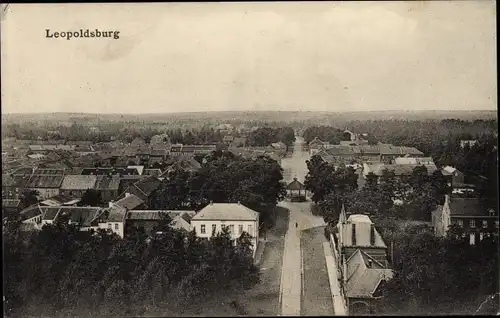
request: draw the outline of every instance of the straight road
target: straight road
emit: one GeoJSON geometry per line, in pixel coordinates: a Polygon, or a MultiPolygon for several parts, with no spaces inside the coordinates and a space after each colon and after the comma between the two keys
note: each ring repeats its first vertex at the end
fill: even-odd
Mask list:
{"type": "Polygon", "coordinates": [[[332,295],[329,282],[327,262],[325,258],[323,245],[326,241],[324,233],[324,226],[303,230],[301,239],[303,263],[303,291],[301,307],[301,315],[306,316],[328,316],[334,314],[332,299],[332,295]]]}
{"type": "MultiPolygon", "coordinates": [[[[301,314],[302,287],[302,269],[301,231],[310,228],[324,225],[323,218],[311,215],[309,202],[299,203],[294,203],[283,201],[278,205],[290,210],[288,228],[285,240],[285,244],[282,268],[281,297],[281,314],[288,316],[292,315],[297,316],[301,314]]],[[[294,147],[294,151],[291,158],[284,158],[282,161],[285,181],[291,182],[296,177],[302,184],[307,173],[307,166],[305,162],[309,157],[307,152],[302,151],[303,138],[297,137],[294,147]]],[[[320,249],[319,251],[324,258],[322,249],[320,249]]]]}

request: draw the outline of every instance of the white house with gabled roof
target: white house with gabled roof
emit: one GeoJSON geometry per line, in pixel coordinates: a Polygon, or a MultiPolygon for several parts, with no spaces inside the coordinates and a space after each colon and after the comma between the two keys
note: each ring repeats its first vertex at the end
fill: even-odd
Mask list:
{"type": "Polygon", "coordinates": [[[258,241],[259,231],[259,213],[247,207],[240,203],[211,203],[196,214],[191,220],[191,225],[195,230],[198,237],[210,239],[214,235],[222,231],[224,227],[228,228],[231,235],[231,239],[235,240],[239,238],[243,232],[248,233],[251,237],[254,258],[258,241]]]}

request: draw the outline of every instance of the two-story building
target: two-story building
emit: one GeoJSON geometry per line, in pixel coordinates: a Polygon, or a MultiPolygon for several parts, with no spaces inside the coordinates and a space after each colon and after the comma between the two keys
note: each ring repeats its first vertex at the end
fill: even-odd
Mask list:
{"type": "Polygon", "coordinates": [[[387,164],[380,162],[363,162],[363,171],[362,173],[365,180],[369,173],[372,173],[379,177],[382,175],[384,170],[393,171],[396,177],[404,177],[411,176],[415,168],[419,166],[423,166],[427,168],[427,173],[430,177],[438,168],[433,164],[420,164],[422,165],[414,164],[387,164]]]}
{"type": "Polygon", "coordinates": [[[414,147],[396,146],[389,144],[379,144],[380,154],[380,161],[388,164],[393,163],[395,158],[408,156],[409,157],[422,157],[425,155],[420,151],[414,147]]]}
{"type": "Polygon", "coordinates": [[[96,182],[94,187],[94,191],[95,190],[100,193],[103,202],[107,202],[112,201],[117,199],[119,195],[120,177],[119,175],[97,175],[96,178],[96,182]]]}
{"type": "Polygon", "coordinates": [[[2,177],[2,199],[19,199],[24,191],[29,180],[29,176],[19,175],[15,175],[4,174],[2,177]]]}
{"type": "Polygon", "coordinates": [[[131,210],[127,212],[126,217],[125,231],[130,227],[134,227],[140,229],[142,228],[148,236],[152,236],[156,234],[154,230],[159,224],[166,214],[171,219],[170,226],[175,229],[182,229],[188,232],[192,231],[191,223],[191,219],[196,213],[195,211],[187,210],[183,211],[179,210],[131,210]]]}
{"type": "Polygon", "coordinates": [[[26,188],[31,190],[35,190],[39,192],[38,199],[46,199],[57,195],[60,193],[60,189],[65,173],[64,169],[40,169],[36,169],[30,177],[28,183],[26,184],[26,188]]]}
{"type": "Polygon", "coordinates": [[[60,188],[60,193],[64,195],[82,197],[87,190],[95,188],[97,177],[96,175],[66,175],[64,178],[60,188]]]}
{"type": "Polygon", "coordinates": [[[68,219],[68,223],[71,224],[78,225],[82,231],[86,231],[97,228],[97,221],[99,218],[105,211],[103,208],[97,207],[86,207],[64,206],[55,206],[50,207],[39,207],[42,213],[42,226],[46,224],[52,224],[62,217],[66,216],[68,219]]]}
{"type": "Polygon", "coordinates": [[[109,202],[109,207],[106,212],[99,220],[98,224],[99,228],[104,228],[109,230],[113,232],[122,238],[124,237],[125,233],[126,220],[128,211],[135,209],[142,209],[146,207],[143,201],[138,197],[132,194],[127,193],[123,198],[115,202],[109,202]]]}
{"type": "Polygon", "coordinates": [[[432,212],[432,223],[434,230],[436,236],[445,236],[451,225],[456,225],[461,232],[463,237],[468,237],[471,245],[474,245],[485,237],[491,235],[498,236],[499,228],[499,220],[498,211],[488,206],[487,200],[476,198],[462,198],[446,195],[444,204],[432,212]]]}
{"type": "Polygon", "coordinates": [[[347,306],[350,314],[373,314],[376,306],[374,302],[381,297],[380,287],[394,276],[387,259],[387,247],[383,239],[373,223],[367,215],[357,214],[353,214],[348,217],[343,206],[337,227],[336,239],[337,253],[340,259],[338,265],[341,269],[341,277],[343,292],[347,299],[347,306]]]}
{"type": "Polygon", "coordinates": [[[191,225],[195,230],[198,237],[210,239],[214,235],[222,231],[223,227],[228,229],[232,240],[237,240],[244,231],[250,235],[253,249],[253,256],[255,256],[259,235],[259,213],[247,207],[240,203],[211,203],[196,214],[191,220],[191,225]]]}

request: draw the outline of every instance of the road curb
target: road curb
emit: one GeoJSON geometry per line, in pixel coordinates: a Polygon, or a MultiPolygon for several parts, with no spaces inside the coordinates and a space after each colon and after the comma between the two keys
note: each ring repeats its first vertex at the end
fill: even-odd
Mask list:
{"type": "MultiPolygon", "coordinates": [[[[282,260],[281,271],[280,283],[279,302],[279,311],[278,315],[282,316],[283,306],[282,302],[283,290],[283,279],[284,275],[283,274],[284,267],[283,265],[286,258],[285,255],[287,251],[288,240],[287,240],[289,228],[289,226],[288,225],[284,238],[284,248],[282,260]]],[[[290,219],[289,217],[289,221],[290,223],[290,219]]]]}
{"type": "Polygon", "coordinates": [[[304,266],[303,251],[301,246],[302,242],[302,229],[299,233],[299,243],[301,262],[301,303],[301,310],[302,308],[302,300],[305,294],[304,291],[305,284],[304,283],[304,266]]]}

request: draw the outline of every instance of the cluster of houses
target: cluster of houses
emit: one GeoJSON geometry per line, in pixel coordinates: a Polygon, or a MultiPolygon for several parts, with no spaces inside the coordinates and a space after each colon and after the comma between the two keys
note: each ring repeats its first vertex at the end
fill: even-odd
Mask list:
{"type": "MultiPolygon", "coordinates": [[[[331,235],[330,241],[338,271],[340,286],[340,294],[343,298],[346,310],[350,315],[368,315],[376,313],[376,301],[382,297],[381,286],[393,277],[393,271],[390,264],[392,256],[388,253],[389,249],[376,227],[368,215],[360,214],[348,214],[342,206],[335,233],[331,235]]],[[[436,236],[444,237],[452,225],[458,227],[458,234],[469,240],[470,244],[474,245],[485,238],[499,235],[499,216],[497,211],[489,206],[484,199],[458,197],[451,195],[446,195],[445,203],[432,212],[432,222],[408,222],[414,225],[419,225],[419,230],[433,230],[436,236]]]]}
{"type": "Polygon", "coordinates": [[[386,163],[391,163],[395,158],[408,156],[411,157],[423,157],[423,153],[414,147],[396,146],[389,144],[379,143],[375,145],[361,144],[353,144],[350,142],[345,142],[351,144],[339,144],[333,145],[315,138],[309,144],[309,151],[311,156],[316,155],[320,156],[325,161],[334,164],[350,164],[354,162],[375,161],[386,163]]]}
{"type": "MultiPolygon", "coordinates": [[[[362,137],[347,130],[345,131],[351,134],[351,140],[340,145],[333,145],[323,142],[317,138],[313,139],[309,144],[311,154],[320,156],[324,161],[337,166],[342,164],[356,168],[360,175],[360,181],[364,182],[370,173],[380,177],[384,170],[393,171],[396,177],[403,177],[411,175],[415,167],[424,166],[427,170],[428,176],[439,170],[446,180],[451,191],[446,197],[444,204],[431,214],[431,222],[427,222],[427,226],[435,230],[436,235],[444,236],[452,223],[462,229],[462,235],[470,237],[470,243],[473,244],[490,235],[498,235],[498,214],[494,209],[488,208],[487,201],[476,196],[476,185],[467,182],[463,173],[454,167],[448,166],[438,168],[431,157],[424,157],[424,153],[413,147],[397,146],[379,143],[375,145],[364,144],[362,137]]],[[[474,140],[461,140],[461,146],[473,146],[478,142],[474,140]]]]}
{"type": "Polygon", "coordinates": [[[50,202],[46,200],[28,207],[20,212],[23,230],[27,231],[38,230],[47,224],[52,224],[60,219],[66,218],[69,223],[78,225],[81,231],[86,231],[103,229],[114,233],[123,238],[134,228],[143,230],[150,238],[158,234],[157,227],[168,215],[171,227],[189,232],[195,230],[197,237],[208,239],[227,228],[234,243],[245,231],[249,235],[254,255],[259,241],[259,213],[239,203],[211,203],[199,211],[189,210],[150,210],[148,204],[137,195],[126,192],[118,201],[110,201],[107,207],[85,206],[77,206],[78,199],[59,197],[59,202],[50,202]]]}
{"type": "MultiPolygon", "coordinates": [[[[128,144],[118,141],[95,143],[88,141],[35,141],[17,140],[10,138],[2,141],[2,169],[3,173],[23,167],[37,167],[70,169],[74,167],[90,167],[94,166],[109,167],[122,167],[134,165],[152,166],[157,163],[172,161],[179,157],[184,158],[202,157],[217,150],[227,150],[251,158],[255,158],[259,156],[268,156],[278,161],[285,155],[287,146],[281,142],[274,143],[266,147],[247,147],[245,137],[225,134],[223,142],[216,144],[200,144],[196,145],[176,144],[171,143],[167,134],[153,136],[148,144],[142,138],[137,138],[128,144]]],[[[234,131],[228,127],[228,131],[234,131]]]]}
{"type": "MultiPolygon", "coordinates": [[[[239,203],[230,204],[212,203],[200,211],[166,211],[154,210],[154,199],[161,186],[161,182],[173,170],[179,168],[189,171],[195,171],[201,168],[205,156],[219,149],[230,151],[234,154],[254,159],[260,156],[267,156],[279,162],[286,153],[286,145],[280,142],[264,147],[245,147],[245,139],[241,137],[225,138],[224,144],[194,145],[171,144],[166,134],[153,137],[148,145],[138,138],[128,145],[116,141],[93,144],[88,142],[44,143],[31,144],[20,142],[8,145],[2,153],[2,211],[19,213],[25,231],[41,229],[43,225],[52,223],[63,217],[68,217],[70,223],[77,223],[83,231],[102,229],[108,229],[123,238],[132,227],[143,228],[149,236],[155,235],[154,230],[165,214],[170,217],[172,227],[189,231],[195,229],[198,236],[208,238],[227,227],[234,241],[244,232],[249,233],[254,247],[257,247],[259,230],[259,213],[252,210],[239,203]],[[89,189],[100,195],[101,203],[97,206],[89,206],[81,200],[89,189]],[[21,203],[23,194],[30,190],[36,191],[38,203],[26,206],[21,203]],[[160,163],[161,168],[157,168],[154,163],[160,163]]],[[[223,126],[229,133],[236,128],[223,126]]]]}

